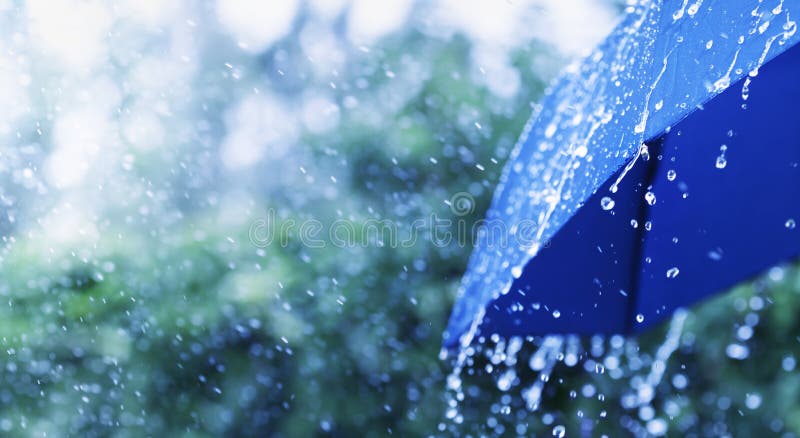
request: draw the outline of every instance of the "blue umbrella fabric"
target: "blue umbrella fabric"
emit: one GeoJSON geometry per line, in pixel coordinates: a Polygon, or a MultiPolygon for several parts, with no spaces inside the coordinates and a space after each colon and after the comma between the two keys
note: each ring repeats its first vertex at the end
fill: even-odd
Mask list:
{"type": "Polygon", "coordinates": [[[443,340],[446,347],[469,344],[476,335],[608,334],[637,332],[658,323],[671,313],[800,254],[800,140],[800,48],[795,17],[800,17],[800,0],[679,0],[645,2],[629,8],[623,22],[583,61],[569,68],[550,90],[509,157],[468,266],[443,340]]]}

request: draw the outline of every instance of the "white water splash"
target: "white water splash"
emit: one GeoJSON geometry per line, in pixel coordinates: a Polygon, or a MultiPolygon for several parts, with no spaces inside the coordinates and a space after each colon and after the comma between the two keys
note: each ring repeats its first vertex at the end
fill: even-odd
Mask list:
{"type": "Polygon", "coordinates": [[[523,391],[522,395],[526,402],[527,408],[531,411],[537,410],[541,401],[542,390],[547,382],[558,359],[561,354],[563,345],[565,340],[565,336],[549,336],[544,339],[543,345],[530,358],[529,365],[532,370],[539,372],[539,378],[529,387],[523,391]]]}

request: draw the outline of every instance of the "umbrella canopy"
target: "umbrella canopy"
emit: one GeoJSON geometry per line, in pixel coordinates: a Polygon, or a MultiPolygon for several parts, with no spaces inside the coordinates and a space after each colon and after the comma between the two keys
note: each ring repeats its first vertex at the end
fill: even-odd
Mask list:
{"type": "Polygon", "coordinates": [[[749,1],[677,0],[647,2],[630,7],[624,20],[592,54],[568,70],[551,89],[508,160],[460,288],[460,294],[444,336],[445,346],[469,343],[474,335],[508,335],[616,333],[635,332],[657,323],[674,311],[800,254],[800,164],[800,46],[792,48],[800,39],[794,17],[800,17],[800,0],[749,1]]]}

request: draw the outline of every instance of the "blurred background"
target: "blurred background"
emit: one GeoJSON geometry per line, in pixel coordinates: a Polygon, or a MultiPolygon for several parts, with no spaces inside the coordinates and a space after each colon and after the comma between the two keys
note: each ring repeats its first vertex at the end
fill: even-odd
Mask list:
{"type": "Polygon", "coordinates": [[[268,220],[275,224],[390,221],[403,233],[420,217],[454,218],[451,197],[466,192],[475,203],[457,215],[471,223],[483,217],[506,157],[547,86],[567,63],[585,53],[613,27],[626,5],[620,1],[356,0],[206,1],[150,0],[0,0],[0,436],[279,436],[576,435],[747,435],[763,431],[792,437],[800,433],[800,380],[795,363],[800,350],[800,273],[792,266],[781,267],[691,311],[659,381],[641,385],[667,335],[668,325],[637,339],[576,339],[575,361],[559,357],[536,411],[527,410],[520,390],[541,377],[527,365],[542,341],[529,338],[508,355],[504,340],[492,340],[461,374],[465,398],[458,401],[445,384],[453,364],[440,358],[441,335],[471,248],[464,244],[433,245],[425,228],[414,246],[396,247],[368,235],[363,245],[309,247],[294,231],[285,232],[285,244],[264,245],[253,241],[253,225],[268,220]]]}

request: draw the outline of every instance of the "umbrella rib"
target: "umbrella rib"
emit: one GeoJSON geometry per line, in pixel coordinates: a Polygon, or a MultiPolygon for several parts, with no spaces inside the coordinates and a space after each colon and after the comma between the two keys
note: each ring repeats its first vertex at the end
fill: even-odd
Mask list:
{"type": "MultiPolygon", "coordinates": [[[[650,205],[641,199],[637,210],[636,219],[640,225],[634,229],[635,236],[632,250],[631,265],[631,293],[627,305],[624,332],[629,333],[633,332],[634,327],[635,315],[638,303],[638,296],[640,292],[640,279],[643,269],[641,265],[644,247],[646,229],[645,224],[647,220],[648,212],[650,205]]],[[[654,181],[658,165],[658,160],[654,158],[652,162],[642,161],[647,166],[642,181],[642,189],[646,190],[654,181]]],[[[657,157],[660,150],[662,149],[663,137],[660,137],[653,140],[653,152],[650,157],[657,157]]]]}

